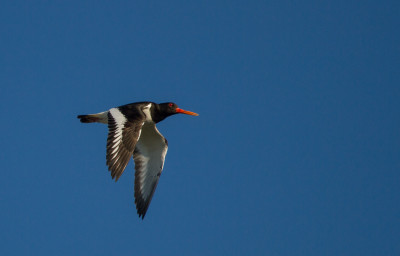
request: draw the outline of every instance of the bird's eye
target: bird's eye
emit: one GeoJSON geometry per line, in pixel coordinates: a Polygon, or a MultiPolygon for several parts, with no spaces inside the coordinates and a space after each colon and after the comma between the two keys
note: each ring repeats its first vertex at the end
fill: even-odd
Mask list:
{"type": "Polygon", "coordinates": [[[169,103],[169,106],[172,107],[173,105],[173,103],[169,103]]]}

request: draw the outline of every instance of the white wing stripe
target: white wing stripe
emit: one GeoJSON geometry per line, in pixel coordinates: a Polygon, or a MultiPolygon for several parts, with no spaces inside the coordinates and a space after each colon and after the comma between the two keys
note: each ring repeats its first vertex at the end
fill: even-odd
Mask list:
{"type": "MultiPolygon", "coordinates": [[[[125,124],[127,120],[125,116],[122,114],[118,108],[113,108],[109,110],[109,112],[114,120],[115,120],[116,125],[116,129],[113,142],[115,144],[111,147],[113,148],[112,154],[113,154],[118,151],[120,145],[122,141],[122,132],[125,124]]],[[[111,158],[113,159],[117,156],[115,155],[111,158]]]]}
{"type": "Polygon", "coordinates": [[[119,144],[117,148],[116,146],[113,147],[114,149],[111,154],[113,154],[118,151],[119,147],[119,144]]]}

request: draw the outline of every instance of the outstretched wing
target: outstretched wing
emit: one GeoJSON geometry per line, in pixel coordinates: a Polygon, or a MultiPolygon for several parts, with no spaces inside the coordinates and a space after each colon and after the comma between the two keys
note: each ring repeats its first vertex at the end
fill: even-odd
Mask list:
{"type": "Polygon", "coordinates": [[[146,213],[154,193],[163,168],[164,162],[168,147],[166,140],[158,131],[154,123],[150,122],[146,122],[142,128],[141,134],[134,151],[133,156],[135,163],[135,202],[138,214],[143,219],[146,213]]]}
{"type": "Polygon", "coordinates": [[[108,168],[111,173],[112,178],[118,180],[122,174],[126,167],[134,151],[137,141],[140,136],[142,127],[144,122],[144,117],[140,115],[136,117],[128,119],[124,116],[118,108],[113,108],[108,111],[108,126],[109,130],[107,142],[107,154],[106,156],[108,168]]]}

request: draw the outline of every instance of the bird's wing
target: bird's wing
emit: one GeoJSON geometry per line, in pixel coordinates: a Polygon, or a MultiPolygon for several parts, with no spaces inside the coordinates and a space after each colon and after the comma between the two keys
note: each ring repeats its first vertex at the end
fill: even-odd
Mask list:
{"type": "Polygon", "coordinates": [[[143,127],[139,141],[137,143],[133,156],[135,163],[135,202],[138,214],[143,219],[146,213],[157,185],[163,168],[164,162],[168,147],[167,141],[158,131],[154,123],[148,123],[146,122],[143,127]]]}
{"type": "Polygon", "coordinates": [[[111,173],[112,178],[118,180],[122,174],[126,167],[132,155],[139,137],[140,137],[142,127],[144,123],[144,119],[143,116],[137,115],[137,117],[132,118],[131,117],[129,121],[121,112],[118,108],[113,108],[108,111],[108,126],[109,130],[107,142],[107,154],[106,156],[108,168],[111,173]]]}

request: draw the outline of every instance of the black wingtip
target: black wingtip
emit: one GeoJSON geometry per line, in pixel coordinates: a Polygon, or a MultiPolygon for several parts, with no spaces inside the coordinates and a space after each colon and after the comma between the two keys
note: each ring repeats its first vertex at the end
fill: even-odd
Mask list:
{"type": "Polygon", "coordinates": [[[138,216],[143,220],[147,212],[148,206],[150,205],[146,204],[148,205],[145,204],[143,198],[142,200],[138,201],[140,200],[135,200],[136,207],[138,216]]]}
{"type": "Polygon", "coordinates": [[[146,210],[145,210],[138,208],[137,211],[137,213],[140,219],[141,218],[143,220],[146,214],[146,210]]]}

